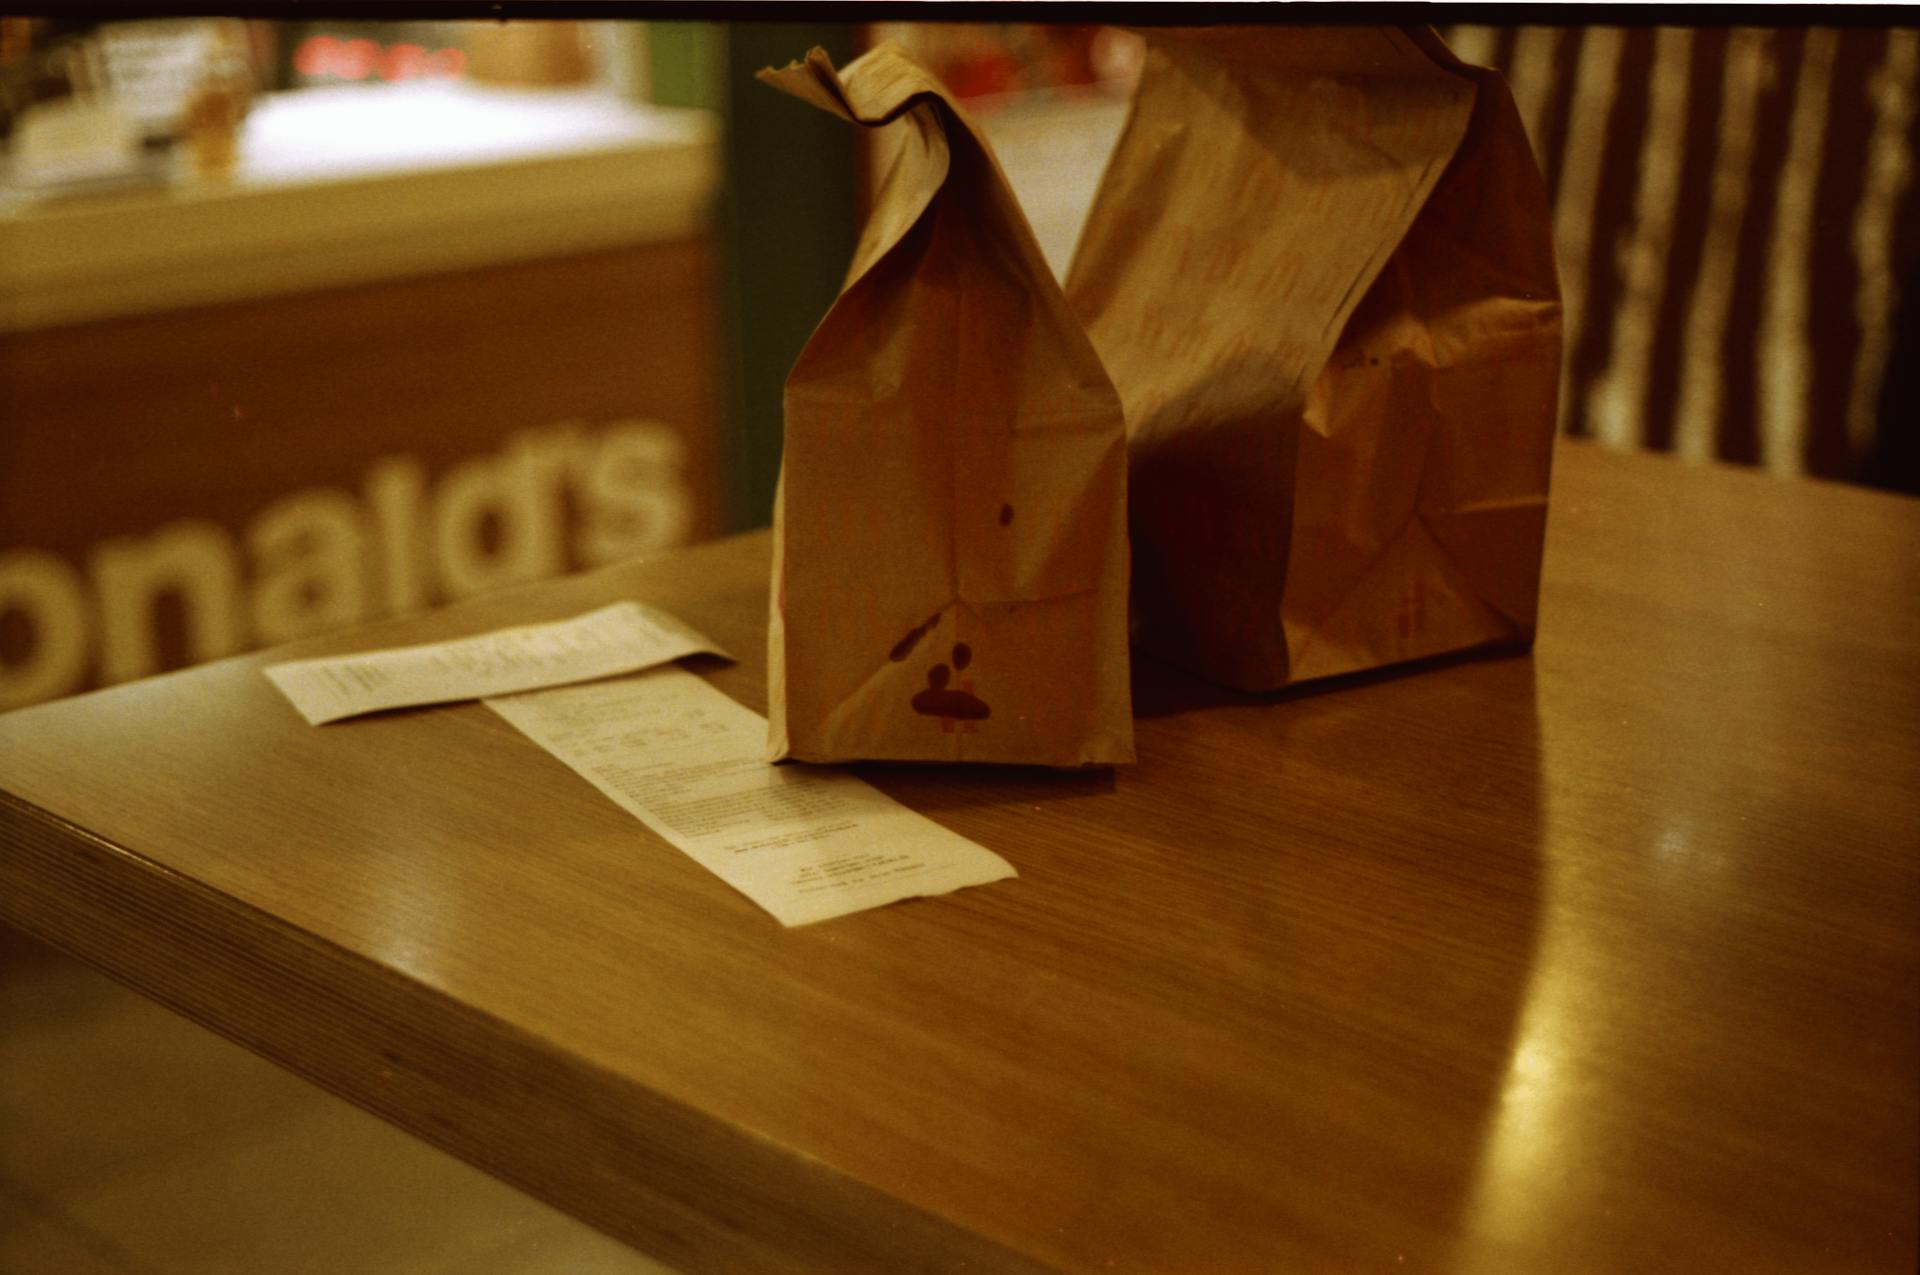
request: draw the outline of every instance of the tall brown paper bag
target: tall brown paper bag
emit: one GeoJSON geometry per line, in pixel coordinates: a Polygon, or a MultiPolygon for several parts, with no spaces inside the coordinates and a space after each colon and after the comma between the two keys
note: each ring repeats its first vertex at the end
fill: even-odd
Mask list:
{"type": "Polygon", "coordinates": [[[1547,198],[1510,95],[1497,73],[1461,63],[1430,30],[1378,28],[1154,30],[1131,116],[1096,197],[1066,288],[1127,405],[1137,645],[1216,681],[1251,691],[1489,643],[1528,642],[1534,633],[1562,332],[1547,198]]]}
{"type": "Polygon", "coordinates": [[[884,759],[1091,765],[1133,760],[1127,628],[1126,442],[1119,398],[1045,262],[988,146],[936,82],[893,45],[881,45],[837,74],[823,51],[761,79],[854,123],[904,132],[900,155],[883,182],[840,295],[801,353],[785,387],[785,452],[775,511],[769,674],[770,755],[813,761],[884,759]]]}

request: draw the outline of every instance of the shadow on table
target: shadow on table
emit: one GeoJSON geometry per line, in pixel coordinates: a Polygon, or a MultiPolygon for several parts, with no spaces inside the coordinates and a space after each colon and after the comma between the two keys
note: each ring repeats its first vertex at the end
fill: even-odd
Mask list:
{"type": "Polygon", "coordinates": [[[1133,698],[1135,718],[1157,718],[1205,708],[1273,704],[1326,695],[1482,661],[1523,656],[1530,654],[1531,643],[1510,642],[1451,652],[1373,669],[1298,683],[1267,693],[1242,692],[1212,683],[1145,652],[1135,652],[1133,666],[1133,698]]]}
{"type": "Polygon", "coordinates": [[[942,763],[866,762],[851,767],[860,777],[921,812],[933,814],[956,809],[1083,800],[1115,793],[1118,781],[1115,768],[1058,769],[1041,766],[972,763],[964,765],[942,763]]]}

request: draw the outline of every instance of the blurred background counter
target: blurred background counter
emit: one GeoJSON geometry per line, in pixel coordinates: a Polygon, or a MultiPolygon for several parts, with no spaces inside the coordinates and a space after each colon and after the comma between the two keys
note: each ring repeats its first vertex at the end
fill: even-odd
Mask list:
{"type": "Polygon", "coordinates": [[[719,175],[718,133],[711,113],[630,103],[594,88],[516,88],[457,81],[423,81],[400,84],[343,85],[263,96],[240,128],[233,171],[218,181],[183,181],[77,198],[53,199],[15,189],[0,192],[0,323],[9,333],[97,319],[661,242],[681,242],[708,236],[719,175]]]}
{"type": "MultiPolygon", "coordinates": [[[[387,29],[387,42],[295,30],[314,82],[241,99],[224,144],[191,136],[192,82],[178,96],[172,145],[139,137],[138,111],[119,111],[126,135],[70,109],[83,93],[18,110],[0,227],[0,707],[40,700],[489,589],[674,546],[725,530],[714,216],[722,165],[714,113],[638,102],[603,76],[522,56],[503,82],[468,74],[380,77],[382,50],[427,48],[387,29]],[[376,49],[363,80],[319,72],[344,69],[353,38],[376,49]]],[[[209,24],[171,23],[159,32],[186,37],[209,24]]]]}

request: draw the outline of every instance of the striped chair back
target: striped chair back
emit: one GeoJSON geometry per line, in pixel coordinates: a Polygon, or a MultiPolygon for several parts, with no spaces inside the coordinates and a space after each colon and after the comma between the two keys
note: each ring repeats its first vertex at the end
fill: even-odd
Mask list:
{"type": "Polygon", "coordinates": [[[1908,29],[1611,28],[1454,26],[1442,32],[1464,59],[1500,68],[1509,78],[1551,194],[1567,315],[1561,428],[1611,444],[1759,464],[1776,473],[1843,478],[1913,489],[1913,326],[1920,285],[1920,184],[1915,181],[1920,30],[1908,29]]]}

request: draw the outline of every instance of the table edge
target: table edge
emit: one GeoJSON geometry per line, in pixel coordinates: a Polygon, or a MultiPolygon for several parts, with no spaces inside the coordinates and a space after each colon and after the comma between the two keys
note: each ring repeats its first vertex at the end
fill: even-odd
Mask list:
{"type": "Polygon", "coordinates": [[[508,1023],[473,1013],[451,997],[160,865],[5,790],[0,790],[0,920],[108,974],[142,995],[429,1143],[678,1269],[925,1272],[959,1270],[1039,1272],[1054,1269],[862,1183],[819,1162],[556,1049],[508,1023]],[[481,1077],[497,1083],[484,1091],[467,1082],[481,1077]]]}

